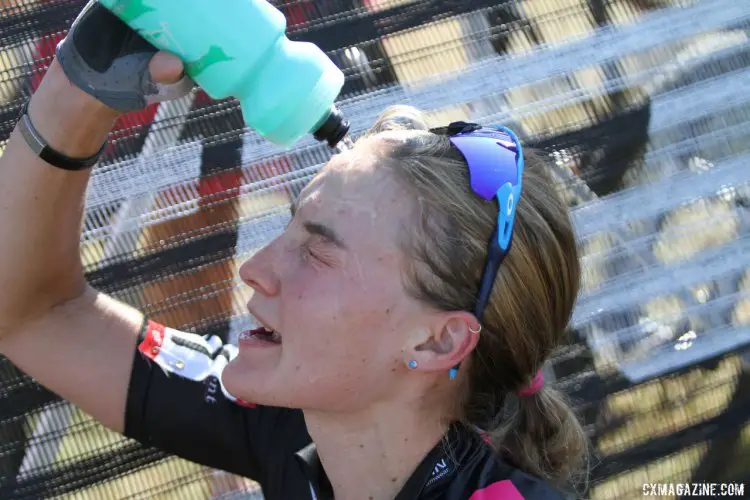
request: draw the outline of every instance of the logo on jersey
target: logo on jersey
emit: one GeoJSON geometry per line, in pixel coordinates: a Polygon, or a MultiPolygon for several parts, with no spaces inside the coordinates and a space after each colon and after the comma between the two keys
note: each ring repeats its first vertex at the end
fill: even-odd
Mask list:
{"type": "Polygon", "coordinates": [[[432,472],[430,478],[427,482],[425,486],[429,487],[433,486],[441,480],[449,476],[453,473],[454,469],[454,464],[446,457],[442,457],[434,464],[432,472]]]}
{"type": "Polygon", "coordinates": [[[209,404],[215,404],[217,401],[217,397],[220,390],[220,383],[219,379],[215,376],[208,376],[205,381],[206,387],[207,387],[204,399],[205,402],[209,404]]]}

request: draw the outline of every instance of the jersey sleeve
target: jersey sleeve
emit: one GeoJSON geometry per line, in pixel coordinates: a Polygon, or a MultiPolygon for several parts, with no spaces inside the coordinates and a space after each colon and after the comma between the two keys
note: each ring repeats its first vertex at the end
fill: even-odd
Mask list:
{"type": "Polygon", "coordinates": [[[234,345],[224,345],[218,337],[205,337],[172,329],[146,319],[137,344],[127,397],[124,435],[147,445],[155,447],[194,462],[250,478],[263,484],[269,464],[284,462],[286,457],[310,443],[301,411],[252,405],[230,395],[223,386],[221,379],[223,369],[238,353],[234,345]]]}

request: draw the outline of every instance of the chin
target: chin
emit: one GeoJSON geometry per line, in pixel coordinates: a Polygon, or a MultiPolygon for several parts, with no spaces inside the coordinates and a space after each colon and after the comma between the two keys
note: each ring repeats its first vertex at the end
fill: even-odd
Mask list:
{"type": "Polygon", "coordinates": [[[244,362],[239,356],[230,362],[224,369],[222,373],[221,381],[226,391],[234,397],[242,399],[246,401],[258,404],[266,404],[258,399],[258,388],[252,386],[259,380],[262,380],[263,374],[257,367],[251,368],[252,364],[244,362]]]}
{"type": "Polygon", "coordinates": [[[289,388],[289,384],[283,384],[280,388],[274,382],[275,363],[259,363],[242,359],[242,354],[233,360],[223,370],[221,382],[227,392],[232,396],[246,402],[264,406],[289,406],[283,403],[286,398],[284,391],[289,388]]]}

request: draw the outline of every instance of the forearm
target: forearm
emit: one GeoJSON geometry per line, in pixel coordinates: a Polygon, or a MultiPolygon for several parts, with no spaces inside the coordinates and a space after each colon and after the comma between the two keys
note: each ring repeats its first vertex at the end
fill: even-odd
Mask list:
{"type": "MultiPolygon", "coordinates": [[[[70,172],[49,165],[34,155],[16,128],[0,160],[0,281],[5,291],[0,296],[0,333],[40,314],[57,304],[82,294],[85,284],[80,258],[79,246],[84,195],[90,171],[70,172]]],[[[71,157],[86,157],[96,153],[104,142],[118,114],[70,84],[57,63],[53,63],[29,106],[30,119],[42,137],[55,149],[71,157]]]]}

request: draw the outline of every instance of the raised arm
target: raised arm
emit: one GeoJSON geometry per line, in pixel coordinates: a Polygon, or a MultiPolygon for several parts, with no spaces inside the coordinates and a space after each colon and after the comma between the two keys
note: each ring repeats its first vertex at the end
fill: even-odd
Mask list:
{"type": "MultiPolygon", "coordinates": [[[[54,160],[41,160],[24,138],[21,125],[16,126],[0,159],[0,284],[0,352],[46,387],[72,401],[114,430],[124,430],[125,400],[137,337],[144,320],[139,312],[91,289],[85,282],[79,248],[85,193],[91,168],[73,171],[53,166],[54,160]]],[[[193,85],[183,74],[181,61],[171,54],[160,53],[115,16],[95,2],[90,2],[75,22],[28,106],[29,130],[34,130],[49,147],[69,158],[90,158],[101,149],[119,113],[143,108],[148,103],[184,95],[193,85]]]]}
{"type": "MultiPolygon", "coordinates": [[[[0,351],[21,369],[55,392],[77,404],[112,429],[122,431],[126,394],[136,338],[143,320],[139,312],[95,291],[85,284],[79,249],[84,196],[90,170],[72,172],[51,166],[36,156],[21,136],[17,125],[0,160],[0,280],[5,290],[0,296],[0,351]]],[[[118,114],[71,84],[55,60],[29,105],[29,117],[40,135],[57,151],[74,158],[91,156],[101,148],[118,114]]],[[[161,69],[173,78],[179,78],[179,64],[171,58],[161,69]]]]}

